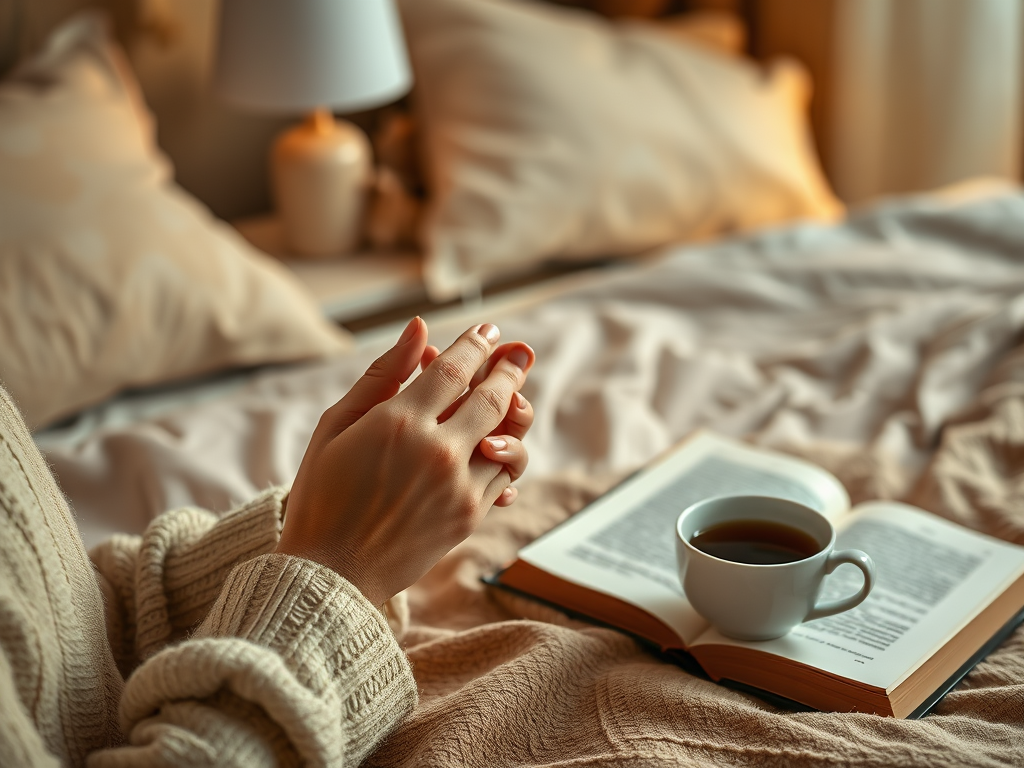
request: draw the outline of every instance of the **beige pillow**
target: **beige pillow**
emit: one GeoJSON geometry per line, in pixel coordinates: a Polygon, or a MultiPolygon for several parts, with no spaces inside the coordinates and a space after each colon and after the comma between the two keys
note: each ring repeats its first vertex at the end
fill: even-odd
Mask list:
{"type": "Polygon", "coordinates": [[[443,298],[475,291],[483,281],[519,271],[548,257],[579,258],[628,254],[671,241],[801,217],[831,219],[843,210],[826,183],[810,144],[806,118],[809,84],[804,70],[791,61],[765,69],[640,22],[612,23],[587,13],[519,0],[400,0],[416,81],[414,98],[430,195],[422,236],[426,256],[425,275],[432,297],[443,298]]]}
{"type": "Polygon", "coordinates": [[[53,34],[44,51],[0,85],[0,376],[33,429],[103,399],[125,387],[152,384],[226,367],[297,359],[337,352],[347,346],[346,334],[323,319],[316,304],[286,268],[251,247],[171,181],[172,169],[155,146],[153,124],[121,54],[109,40],[101,17],[86,14],[75,18],[53,34]]]}

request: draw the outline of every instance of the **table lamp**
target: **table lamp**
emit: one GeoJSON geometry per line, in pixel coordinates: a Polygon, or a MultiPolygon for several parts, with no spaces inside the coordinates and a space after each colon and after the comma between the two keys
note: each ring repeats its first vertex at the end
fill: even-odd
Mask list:
{"type": "Polygon", "coordinates": [[[238,106],[267,112],[308,114],[304,122],[280,134],[271,151],[271,183],[286,243],[295,254],[310,257],[334,256],[351,251],[358,245],[364,208],[373,173],[370,143],[364,133],[351,122],[336,120],[331,111],[357,111],[380,106],[404,95],[412,83],[400,22],[392,0],[222,0],[215,84],[223,98],[238,106]]]}

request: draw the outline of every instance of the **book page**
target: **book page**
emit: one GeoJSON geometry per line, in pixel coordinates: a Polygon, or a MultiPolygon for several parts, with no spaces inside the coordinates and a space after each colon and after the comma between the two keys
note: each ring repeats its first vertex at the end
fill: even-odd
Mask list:
{"type": "MultiPolygon", "coordinates": [[[[784,638],[767,642],[751,643],[729,640],[711,629],[697,644],[717,643],[752,647],[804,662],[829,672],[891,691],[1024,572],[1024,549],[972,531],[915,508],[894,502],[874,502],[858,506],[840,525],[836,549],[855,548],[867,552],[875,562],[877,580],[871,594],[860,606],[844,613],[800,625],[784,638]]],[[[855,592],[863,581],[859,569],[845,564],[827,577],[819,600],[835,599],[855,592]]]]}
{"type": "Polygon", "coordinates": [[[799,501],[834,518],[849,509],[849,499],[842,485],[827,472],[801,460],[765,451],[702,432],[602,497],[578,515],[521,550],[518,557],[558,577],[632,603],[664,621],[687,645],[708,627],[686,601],[679,581],[675,550],[675,524],[681,512],[691,504],[712,496],[751,494],[781,497],[799,501]]]}

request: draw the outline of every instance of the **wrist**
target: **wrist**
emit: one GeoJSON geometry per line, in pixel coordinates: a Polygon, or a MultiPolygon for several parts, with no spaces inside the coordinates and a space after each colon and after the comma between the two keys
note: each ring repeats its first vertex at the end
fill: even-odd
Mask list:
{"type": "Polygon", "coordinates": [[[355,587],[368,601],[377,606],[382,605],[392,596],[373,579],[368,577],[367,569],[359,566],[356,558],[345,554],[341,548],[334,546],[324,546],[320,544],[308,544],[302,541],[297,541],[285,534],[280,539],[273,553],[309,561],[329,569],[355,587]]]}

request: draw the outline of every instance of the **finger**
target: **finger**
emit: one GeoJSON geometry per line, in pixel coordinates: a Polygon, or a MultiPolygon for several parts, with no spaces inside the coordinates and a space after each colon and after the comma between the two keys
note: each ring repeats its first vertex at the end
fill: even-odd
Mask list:
{"type": "Polygon", "coordinates": [[[520,440],[524,438],[534,422],[534,411],[532,405],[520,392],[515,392],[511,399],[510,406],[502,423],[493,434],[509,435],[520,440]]]}
{"type": "Polygon", "coordinates": [[[502,422],[509,408],[513,394],[521,388],[534,359],[534,352],[528,345],[520,343],[504,357],[497,361],[488,377],[470,393],[468,398],[451,417],[445,426],[473,439],[474,443],[487,435],[502,422]]]}
{"type": "Polygon", "coordinates": [[[492,353],[500,335],[496,326],[488,323],[471,328],[461,335],[449,348],[442,352],[430,363],[425,371],[402,393],[402,397],[416,409],[428,412],[436,417],[455,401],[466,389],[475,373],[492,353]]]}
{"type": "Polygon", "coordinates": [[[486,379],[496,362],[520,343],[515,342],[498,346],[484,364],[472,377],[468,391],[463,393],[460,397],[443,411],[436,419],[439,424],[448,420],[466,400],[473,389],[486,379]]]}
{"type": "Polygon", "coordinates": [[[346,429],[376,405],[395,396],[403,384],[415,370],[423,356],[427,337],[427,325],[421,317],[415,317],[407,326],[394,346],[378,358],[340,401],[325,412],[318,430],[325,429],[333,437],[346,429]]]}
{"type": "Polygon", "coordinates": [[[462,395],[436,418],[439,425],[447,421],[469,397],[470,394],[469,390],[462,395]]]}
{"type": "Polygon", "coordinates": [[[520,342],[510,342],[498,345],[491,355],[479,369],[474,374],[469,385],[470,389],[474,388],[484,381],[498,361],[509,353],[513,349],[520,345],[520,342]]]}
{"type": "Polygon", "coordinates": [[[421,370],[425,370],[430,364],[439,355],[439,351],[437,347],[433,345],[427,345],[420,360],[420,366],[421,370]]]}
{"type": "Polygon", "coordinates": [[[503,468],[488,484],[484,492],[482,499],[483,502],[492,506],[502,497],[506,489],[510,487],[511,480],[507,470],[503,468]]]}
{"type": "Polygon", "coordinates": [[[508,507],[515,501],[518,495],[518,489],[512,486],[509,486],[505,488],[494,502],[492,506],[503,507],[508,507]]]}
{"type": "Polygon", "coordinates": [[[475,492],[481,500],[480,513],[485,513],[498,497],[503,489],[511,484],[511,478],[508,468],[502,463],[493,461],[483,455],[482,451],[474,449],[468,463],[469,475],[475,492]]]}
{"type": "Polygon", "coordinates": [[[492,461],[504,464],[509,473],[512,482],[518,479],[524,472],[528,463],[528,452],[521,441],[511,436],[502,435],[500,436],[489,436],[480,441],[479,446],[481,454],[492,461]]]}
{"type": "MultiPolygon", "coordinates": [[[[534,422],[534,409],[527,399],[517,392],[512,395],[509,407],[504,420],[489,434],[494,435],[502,435],[507,434],[522,440],[534,422]]],[[[436,419],[439,424],[446,422],[470,396],[471,391],[467,391],[436,419]]]]}

